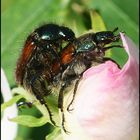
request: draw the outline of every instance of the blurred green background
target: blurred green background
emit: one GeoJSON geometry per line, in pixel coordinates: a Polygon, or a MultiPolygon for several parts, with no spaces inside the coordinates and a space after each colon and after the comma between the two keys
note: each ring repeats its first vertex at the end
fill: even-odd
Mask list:
{"type": "MultiPolygon", "coordinates": [[[[9,81],[11,87],[15,85],[14,74],[17,59],[23,46],[23,44],[30,32],[35,28],[45,23],[53,22],[58,24],[67,26],[73,29],[77,36],[92,28],[91,27],[91,21],[89,13],[89,10],[97,10],[102,17],[108,30],[112,30],[116,27],[119,27],[119,31],[125,31],[128,36],[138,45],[139,35],[139,28],[138,24],[139,20],[138,12],[139,1],[137,0],[77,0],[31,0],[33,1],[25,0],[2,0],[1,3],[2,4],[1,11],[1,18],[2,22],[1,23],[1,52],[2,66],[5,71],[9,81]]],[[[48,132],[48,127],[50,128],[49,124],[38,128],[29,128],[21,126],[19,128],[18,136],[18,140],[43,140],[46,135],[50,130],[48,132]]],[[[117,49],[113,49],[113,58],[120,62],[119,63],[123,64],[123,59],[126,59],[126,56],[117,49]]],[[[20,113],[30,113],[38,116],[41,115],[37,113],[36,109],[28,109],[20,113]]]]}

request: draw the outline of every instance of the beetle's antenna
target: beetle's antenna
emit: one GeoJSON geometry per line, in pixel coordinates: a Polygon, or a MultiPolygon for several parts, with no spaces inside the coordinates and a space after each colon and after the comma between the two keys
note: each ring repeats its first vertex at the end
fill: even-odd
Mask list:
{"type": "Polygon", "coordinates": [[[117,26],[112,32],[114,33],[115,32],[119,29],[118,28],[117,26]]]}

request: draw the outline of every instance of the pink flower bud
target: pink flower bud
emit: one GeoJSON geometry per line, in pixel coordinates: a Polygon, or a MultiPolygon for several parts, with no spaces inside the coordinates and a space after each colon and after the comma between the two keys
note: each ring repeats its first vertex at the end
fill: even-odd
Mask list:
{"type": "Polygon", "coordinates": [[[70,128],[71,134],[64,139],[67,140],[109,140],[136,140],[139,136],[138,130],[139,126],[138,127],[139,121],[139,67],[138,56],[138,51],[134,44],[128,37],[121,33],[121,38],[126,51],[129,57],[127,62],[122,69],[119,69],[116,64],[111,61],[107,61],[106,63],[96,66],[92,67],[86,71],[83,75],[83,79],[80,83],[77,91],[77,95],[74,102],[74,110],[72,115],[70,115],[75,117],[68,117],[67,115],[68,120],[67,125],[72,125],[70,128]],[[71,123],[76,123],[75,128],[71,123]]]}

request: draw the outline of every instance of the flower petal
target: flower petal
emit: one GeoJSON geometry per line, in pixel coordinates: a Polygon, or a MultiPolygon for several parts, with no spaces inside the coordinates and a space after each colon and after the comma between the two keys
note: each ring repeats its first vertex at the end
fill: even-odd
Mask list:
{"type": "Polygon", "coordinates": [[[132,140],[136,135],[138,138],[138,119],[139,121],[138,114],[139,107],[138,105],[139,101],[138,96],[139,91],[138,78],[139,73],[138,72],[138,59],[136,52],[138,52],[135,47],[135,46],[129,38],[125,36],[121,33],[121,37],[123,42],[123,45],[129,57],[127,62],[122,69],[119,69],[116,64],[111,61],[108,61],[105,63],[91,68],[86,71],[83,76],[83,80],[80,82],[77,93],[78,94],[75,99],[74,110],[73,114],[77,119],[79,124],[83,130],[81,134],[79,134],[81,138],[83,134],[91,137],[88,139],[93,140],[132,140]]]}
{"type": "MultiPolygon", "coordinates": [[[[16,105],[12,105],[12,106],[8,108],[3,112],[3,116],[1,120],[1,135],[2,133],[1,138],[3,140],[11,140],[15,139],[17,134],[18,126],[17,124],[9,121],[8,118],[11,118],[17,116],[18,112],[16,105]]],[[[4,103],[5,102],[11,99],[12,97],[12,95],[9,84],[7,80],[7,78],[3,69],[1,67],[1,92],[4,99],[4,103]]]]}

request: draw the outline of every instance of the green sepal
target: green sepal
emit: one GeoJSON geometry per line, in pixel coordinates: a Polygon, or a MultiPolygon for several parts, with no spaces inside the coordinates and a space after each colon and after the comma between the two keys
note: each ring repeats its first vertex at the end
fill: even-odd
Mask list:
{"type": "Polygon", "coordinates": [[[8,107],[12,105],[22,98],[23,98],[23,95],[19,95],[12,97],[12,99],[8,100],[10,101],[4,102],[1,106],[1,113],[3,111],[8,107]]]}
{"type": "Polygon", "coordinates": [[[90,13],[91,20],[91,24],[93,32],[106,31],[106,27],[104,22],[102,18],[98,12],[94,10],[91,10],[90,13]]]}

